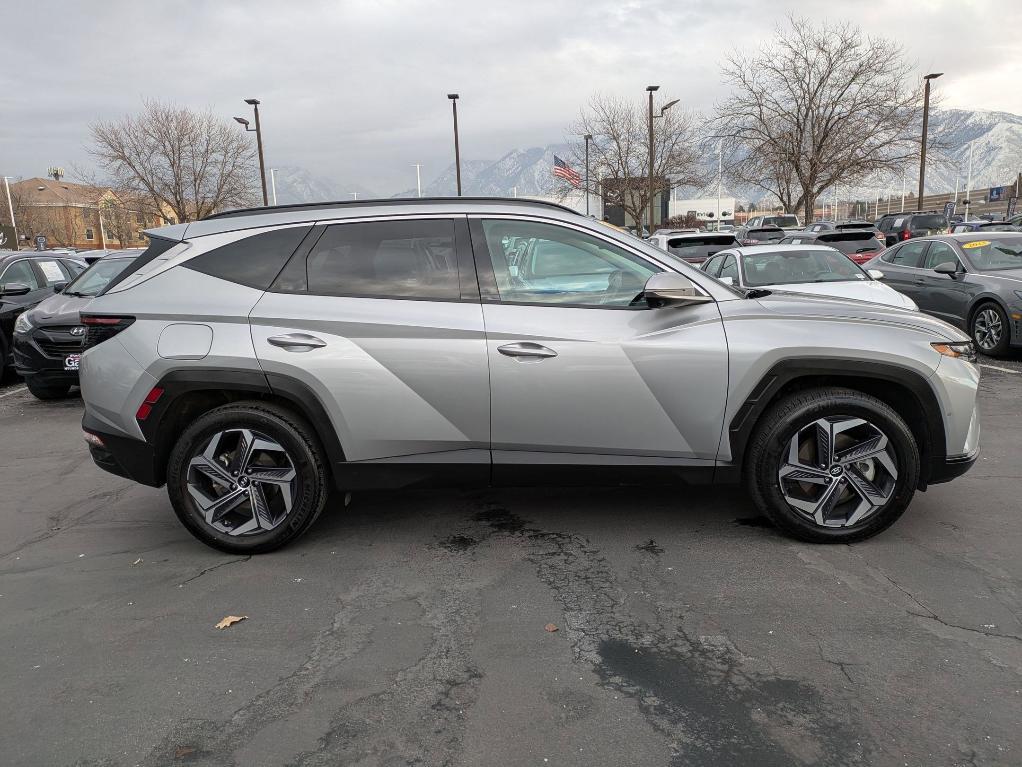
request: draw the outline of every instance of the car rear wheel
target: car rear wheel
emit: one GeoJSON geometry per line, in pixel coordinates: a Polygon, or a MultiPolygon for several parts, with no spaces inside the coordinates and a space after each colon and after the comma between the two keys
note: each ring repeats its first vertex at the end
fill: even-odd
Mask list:
{"type": "Polygon", "coordinates": [[[326,464],[313,431],[300,417],[283,408],[260,402],[239,402],[215,409],[200,417],[184,431],[173,448],[168,465],[168,491],[175,513],[190,532],[205,544],[230,553],[249,554],[266,552],[282,546],[306,532],[324,508],[328,495],[326,464]]]}
{"type": "Polygon", "coordinates": [[[26,378],[25,383],[29,392],[38,399],[43,400],[51,400],[60,399],[68,396],[71,388],[71,384],[56,384],[46,385],[35,382],[32,378],[26,378]]]}
{"type": "Polygon", "coordinates": [[[890,406],[874,397],[854,390],[839,388],[820,388],[797,392],[775,403],[757,426],[747,452],[746,485],[757,507],[783,531],[805,541],[846,543],[869,538],[890,526],[904,511],[911,500],[918,483],[920,467],[919,447],[906,423],[890,406]]]}
{"type": "Polygon", "coordinates": [[[978,349],[989,356],[1000,356],[1006,352],[1010,342],[1010,332],[1007,318],[1001,307],[993,303],[986,303],[977,308],[973,315],[970,325],[970,333],[978,349]]]}

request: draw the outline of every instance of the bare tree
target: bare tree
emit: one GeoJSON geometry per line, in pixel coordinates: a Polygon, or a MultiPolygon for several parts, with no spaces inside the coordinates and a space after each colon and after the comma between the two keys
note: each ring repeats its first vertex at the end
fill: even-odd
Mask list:
{"type": "MultiPolygon", "coordinates": [[[[650,203],[649,131],[648,104],[597,94],[582,111],[579,118],[568,130],[576,137],[591,135],[588,190],[585,181],[585,151],[584,138],[571,144],[571,164],[582,177],[581,188],[593,195],[603,194],[610,203],[621,207],[629,217],[641,227],[650,203]]],[[[661,114],[659,108],[654,112],[653,129],[654,161],[652,171],[655,194],[666,192],[674,185],[698,184],[703,181],[692,114],[680,109],[669,109],[661,114]]]]}
{"type": "Polygon", "coordinates": [[[921,85],[910,76],[911,68],[900,46],[881,38],[865,36],[860,29],[848,23],[815,25],[803,19],[789,17],[786,27],[778,29],[770,41],[751,54],[736,52],[728,57],[723,68],[724,81],[734,89],[729,99],[716,107],[714,137],[723,141],[730,181],[753,185],[776,197],[786,211],[802,210],[807,221],[812,221],[816,199],[835,183],[856,184],[876,174],[892,172],[918,158],[921,111],[921,85]]]}
{"type": "Polygon", "coordinates": [[[136,205],[146,205],[151,213],[164,216],[170,210],[178,222],[194,220],[225,208],[245,206],[254,203],[257,178],[254,147],[247,133],[220,119],[210,111],[197,112],[147,99],[140,114],[115,121],[100,121],[89,126],[94,144],[90,151],[97,163],[112,180],[111,186],[121,194],[132,198],[136,205]]]}

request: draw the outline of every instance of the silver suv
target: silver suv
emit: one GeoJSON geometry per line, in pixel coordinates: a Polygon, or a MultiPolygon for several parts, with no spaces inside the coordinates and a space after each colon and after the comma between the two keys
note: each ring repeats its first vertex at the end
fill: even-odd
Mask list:
{"type": "Polygon", "coordinates": [[[918,490],[964,473],[976,460],[979,431],[976,397],[979,376],[968,337],[942,320],[886,306],[824,297],[731,288],[655,247],[556,205],[524,200],[461,198],[332,203],[237,211],[151,231],[150,249],[81,312],[87,338],[81,365],[85,435],[95,461],[105,469],[155,487],[166,483],[179,520],[200,540],[224,551],[252,553],[275,549],[304,532],[322,511],[330,491],[448,485],[744,483],[757,506],[787,533],[809,541],[846,542],[866,538],[893,524],[918,490]]]}

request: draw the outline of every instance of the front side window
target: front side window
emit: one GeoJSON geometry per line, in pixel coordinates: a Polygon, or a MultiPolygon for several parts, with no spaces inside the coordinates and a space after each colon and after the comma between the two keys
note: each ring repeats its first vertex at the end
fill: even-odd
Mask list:
{"type": "Polygon", "coordinates": [[[600,238],[569,228],[538,222],[510,220],[486,220],[482,223],[499,297],[503,302],[587,306],[630,306],[641,296],[646,282],[651,275],[661,270],[652,264],[600,238]],[[513,249],[502,244],[512,236],[516,242],[513,249]]]}
{"type": "Polygon", "coordinates": [[[736,257],[732,255],[725,256],[719,276],[722,279],[730,277],[736,284],[738,281],[738,270],[736,257]]]}
{"type": "Polygon", "coordinates": [[[723,256],[716,256],[708,261],[702,269],[712,276],[716,277],[718,275],[720,267],[725,257],[723,256]]]}
{"type": "Polygon", "coordinates": [[[0,286],[15,283],[27,284],[33,291],[41,287],[35,273],[29,261],[25,260],[21,260],[9,266],[0,277],[0,286]]]}
{"type": "Polygon", "coordinates": [[[328,227],[307,258],[308,291],[313,294],[379,298],[413,298],[446,301],[459,300],[461,294],[455,244],[455,222],[449,219],[422,219],[418,220],[390,221],[339,224],[328,227]]]}
{"type": "Polygon", "coordinates": [[[946,263],[953,263],[957,264],[958,260],[957,254],[951,245],[941,242],[933,242],[930,245],[923,263],[923,268],[932,269],[939,265],[946,263]]]}

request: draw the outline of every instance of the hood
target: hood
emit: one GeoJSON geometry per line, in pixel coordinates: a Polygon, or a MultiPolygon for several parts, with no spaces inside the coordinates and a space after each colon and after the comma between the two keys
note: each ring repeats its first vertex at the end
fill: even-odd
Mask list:
{"type": "Polygon", "coordinates": [[[926,333],[949,341],[960,342],[970,340],[968,336],[947,322],[919,312],[880,304],[837,297],[791,293],[777,291],[756,300],[763,309],[781,315],[800,317],[823,317],[849,319],[880,323],[926,333]]]}
{"type": "Polygon", "coordinates": [[[882,304],[906,309],[917,310],[916,305],[911,299],[879,281],[871,280],[858,280],[854,281],[838,281],[832,282],[767,286],[767,289],[788,292],[830,296],[882,304]]]}
{"type": "Polygon", "coordinates": [[[985,277],[991,277],[1007,279],[1013,282],[1022,282],[1022,269],[1009,269],[1007,270],[990,270],[979,272],[985,277]]]}
{"type": "Polygon", "coordinates": [[[41,302],[31,311],[29,318],[34,325],[74,325],[79,323],[79,313],[82,308],[91,301],[93,297],[79,297],[62,294],[53,294],[41,302]]]}

